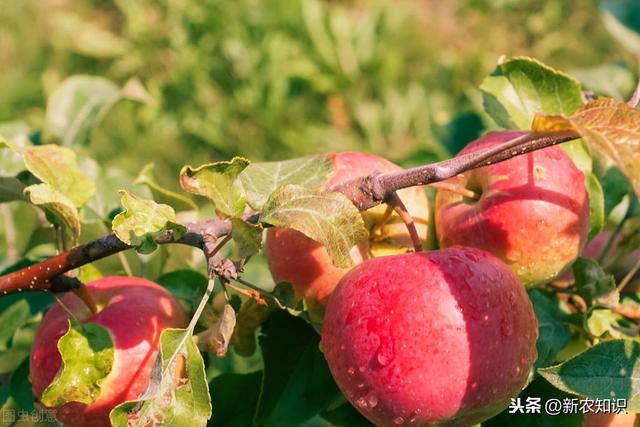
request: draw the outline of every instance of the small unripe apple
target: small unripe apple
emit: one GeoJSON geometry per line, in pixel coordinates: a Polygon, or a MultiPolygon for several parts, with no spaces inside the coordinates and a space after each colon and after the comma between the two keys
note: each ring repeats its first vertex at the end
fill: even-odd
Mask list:
{"type": "MultiPolygon", "coordinates": [[[[266,253],[270,270],[275,281],[286,281],[291,283],[298,295],[304,297],[311,307],[324,307],[329,296],[340,279],[349,270],[334,266],[329,255],[323,246],[295,230],[274,228],[267,231],[266,253]]],[[[370,231],[370,240],[351,249],[351,257],[355,265],[366,259],[382,255],[408,252],[414,247],[406,227],[397,214],[393,214],[382,227],[377,227],[387,207],[382,205],[368,210],[362,213],[366,228],[370,231]]],[[[382,158],[362,152],[342,152],[332,155],[333,173],[326,183],[321,187],[323,189],[376,172],[384,173],[401,171],[402,168],[382,158]]],[[[413,218],[419,235],[423,242],[427,240],[429,213],[429,203],[424,191],[420,186],[399,190],[398,195],[413,218]]]]}
{"type": "MultiPolygon", "coordinates": [[[[526,285],[535,285],[545,283],[562,273],[576,258],[586,242],[590,224],[590,210],[584,175],[560,147],[554,146],[515,157],[503,162],[472,170],[450,180],[451,184],[471,190],[477,194],[477,199],[470,198],[453,191],[442,189],[437,191],[435,220],[436,230],[441,247],[460,245],[476,247],[489,251],[507,263],[526,285]]],[[[468,145],[460,154],[465,154],[481,149],[493,147],[520,136],[521,132],[492,132],[468,145]]]]}
{"type": "Polygon", "coordinates": [[[322,343],[329,368],[343,394],[361,413],[378,427],[452,425],[469,426],[487,419],[503,410],[524,386],[536,358],[537,320],[524,286],[506,265],[489,253],[475,248],[454,247],[437,251],[386,256],[365,261],[343,277],[328,303],[322,331],[322,343]]]}
{"type": "MultiPolygon", "coordinates": [[[[148,280],[132,277],[106,277],[86,284],[88,291],[100,309],[96,314],[92,314],[80,299],[70,292],[61,301],[81,323],[91,322],[99,324],[110,333],[114,344],[114,362],[111,372],[102,380],[100,394],[94,402],[87,405],[76,402],[67,403],[56,409],[56,418],[66,426],[91,427],[110,426],[109,413],[116,406],[124,401],[137,399],[148,385],[151,369],[158,353],[160,336],[163,329],[185,327],[188,321],[178,302],[162,287],[148,280]]],[[[56,343],[68,330],[68,315],[60,305],[56,304],[45,315],[36,334],[30,357],[30,378],[35,396],[40,397],[45,389],[53,380],[61,367],[62,361],[56,343]]]]}

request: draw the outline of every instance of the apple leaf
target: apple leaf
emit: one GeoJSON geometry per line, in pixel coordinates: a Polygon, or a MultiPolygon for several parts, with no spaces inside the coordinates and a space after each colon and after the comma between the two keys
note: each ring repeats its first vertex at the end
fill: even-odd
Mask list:
{"type": "Polygon", "coordinates": [[[233,333],[236,325],[236,314],[233,308],[230,304],[225,304],[223,311],[217,320],[201,335],[204,339],[204,346],[210,351],[219,357],[223,357],[226,353],[233,333]]]}
{"type": "Polygon", "coordinates": [[[231,338],[231,343],[240,356],[248,357],[254,354],[256,350],[256,343],[255,334],[257,330],[267,318],[272,309],[267,305],[258,303],[255,299],[248,299],[243,301],[237,314],[236,325],[234,332],[231,338]]]}
{"type": "Polygon", "coordinates": [[[93,323],[81,323],[74,320],[69,320],[69,330],[58,342],[57,346],[62,358],[62,367],[52,382],[44,391],[40,400],[47,407],[58,407],[69,402],[77,402],[89,404],[95,401],[99,395],[101,383],[111,371],[114,363],[114,344],[110,333],[100,325],[93,323]]]}
{"type": "Polygon", "coordinates": [[[325,360],[319,350],[319,337],[313,328],[300,319],[292,316],[281,310],[275,310],[262,328],[262,334],[259,338],[265,365],[260,396],[253,424],[268,427],[295,427],[304,425],[306,421],[325,410],[340,397],[340,393],[329,371],[325,360]],[[287,334],[280,333],[287,330],[287,334]]]}
{"type": "Polygon", "coordinates": [[[573,263],[572,267],[575,279],[575,284],[579,295],[582,296],[588,306],[592,306],[598,305],[606,307],[613,307],[618,304],[619,296],[613,275],[607,274],[597,262],[589,258],[580,257],[573,263]]]}
{"type": "Polygon", "coordinates": [[[162,204],[158,204],[151,200],[140,199],[133,194],[124,190],[120,190],[121,200],[124,211],[120,213],[113,219],[112,226],[112,230],[121,241],[131,246],[135,246],[138,252],[143,253],[151,253],[156,249],[157,245],[155,239],[167,229],[171,229],[179,233],[185,233],[184,227],[175,223],[176,219],[175,212],[170,206],[162,204]]]}
{"type": "Polygon", "coordinates": [[[0,314],[0,325],[3,325],[0,329],[0,352],[8,349],[8,342],[11,338],[16,330],[24,324],[31,316],[29,305],[26,300],[20,300],[10,306],[0,314]]]}
{"type": "Polygon", "coordinates": [[[535,289],[529,292],[529,296],[532,302],[535,314],[538,320],[539,336],[538,340],[536,344],[538,355],[535,365],[536,368],[545,367],[553,364],[557,355],[569,342],[571,338],[571,333],[567,324],[562,319],[563,314],[557,305],[557,297],[553,295],[552,300],[535,289]]]}
{"type": "Polygon", "coordinates": [[[246,159],[239,157],[235,157],[230,161],[205,164],[195,169],[190,166],[185,166],[180,173],[180,183],[183,189],[187,192],[209,198],[213,204],[218,215],[224,217],[240,217],[244,211],[247,201],[238,177],[243,170],[248,167],[250,162],[246,159]]]}
{"type": "Polygon", "coordinates": [[[581,86],[577,80],[534,59],[523,57],[517,57],[499,63],[493,73],[485,78],[480,87],[482,91],[485,109],[498,125],[510,129],[529,129],[536,113],[559,114],[571,115],[583,104],[581,86]]]}
{"type": "Polygon", "coordinates": [[[566,392],[593,399],[627,399],[629,412],[640,412],[640,342],[628,340],[612,340],[603,342],[556,366],[539,369],[538,372],[548,381],[556,387],[566,392]]]}
{"type": "Polygon", "coordinates": [[[260,210],[266,202],[270,194],[280,187],[292,184],[315,190],[327,181],[332,172],[332,163],[330,157],[325,155],[317,155],[276,162],[269,162],[253,163],[243,170],[240,177],[248,202],[253,209],[260,210]]]}
{"type": "Polygon", "coordinates": [[[636,194],[640,194],[640,109],[633,108],[623,102],[607,98],[602,98],[590,102],[571,116],[553,115],[537,115],[531,128],[536,131],[575,130],[580,134],[589,148],[610,157],[628,178],[634,188],[636,194]]]}
{"type": "Polygon", "coordinates": [[[260,390],[262,371],[245,374],[231,373],[220,374],[210,382],[210,387],[212,395],[212,399],[216,402],[216,413],[210,422],[209,427],[246,427],[252,425],[253,412],[257,402],[260,390]]]}
{"type": "Polygon", "coordinates": [[[353,264],[349,252],[351,248],[368,237],[362,217],[356,207],[343,194],[332,192],[321,192],[294,185],[287,185],[276,190],[269,198],[263,208],[260,220],[277,227],[292,228],[323,244],[331,257],[334,264],[339,267],[348,268],[353,264]]]}
{"type": "Polygon", "coordinates": [[[204,295],[207,289],[208,279],[202,274],[193,270],[187,269],[182,269],[163,274],[154,280],[164,287],[176,298],[187,305],[187,312],[193,312],[204,295]]]}
{"type": "Polygon", "coordinates": [[[234,244],[234,256],[240,259],[245,259],[259,252],[261,247],[263,230],[261,225],[250,224],[238,218],[232,218],[232,231],[231,233],[234,244]]]}
{"type": "Polygon", "coordinates": [[[167,198],[179,201],[183,205],[188,209],[196,210],[198,207],[193,201],[183,195],[167,189],[158,184],[154,176],[154,164],[152,163],[145,165],[133,182],[135,184],[142,184],[147,186],[152,190],[167,198]]]}
{"type": "Polygon", "coordinates": [[[25,185],[15,178],[11,177],[0,177],[0,203],[18,200],[26,201],[24,193],[25,185]]]}
{"type": "Polygon", "coordinates": [[[90,138],[91,131],[99,122],[106,113],[121,97],[120,89],[115,84],[104,78],[84,75],[76,75],[65,79],[52,93],[47,103],[46,112],[46,129],[57,138],[67,147],[87,143],[90,138]]]}
{"type": "Polygon", "coordinates": [[[66,230],[74,242],[80,234],[80,220],[78,210],[95,194],[96,188],[95,183],[79,169],[75,153],[70,149],[51,144],[40,146],[26,146],[22,147],[0,140],[0,146],[8,147],[22,156],[26,168],[43,183],[31,185],[25,188],[24,192],[30,196],[30,200],[33,204],[41,206],[49,212],[57,222],[66,226],[66,230]]]}
{"type": "Polygon", "coordinates": [[[187,427],[198,427],[205,426],[211,415],[212,407],[205,372],[204,361],[190,335],[183,339],[188,332],[184,329],[167,329],[162,332],[159,359],[160,363],[154,369],[150,383],[140,400],[125,402],[113,409],[110,414],[111,423],[115,427],[142,427],[150,425],[157,425],[187,427]]]}
{"type": "Polygon", "coordinates": [[[623,61],[618,61],[610,63],[606,63],[589,68],[576,69],[571,71],[571,75],[578,79],[582,85],[600,96],[605,96],[617,99],[626,99],[633,91],[637,83],[633,72],[630,68],[628,64],[623,61]]]}

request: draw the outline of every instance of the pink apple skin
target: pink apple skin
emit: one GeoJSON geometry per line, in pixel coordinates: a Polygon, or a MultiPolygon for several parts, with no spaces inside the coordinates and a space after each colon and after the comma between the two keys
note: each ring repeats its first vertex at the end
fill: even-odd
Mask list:
{"type": "MultiPolygon", "coordinates": [[[[304,297],[311,307],[324,307],[329,296],[340,279],[349,270],[335,267],[323,246],[294,230],[274,228],[267,230],[266,253],[270,270],[275,281],[286,281],[291,283],[299,296],[304,297]]],[[[414,247],[405,226],[397,215],[393,214],[379,233],[372,233],[370,241],[351,249],[351,255],[355,265],[366,259],[375,256],[407,252],[414,247]]],[[[401,171],[400,167],[382,158],[362,152],[341,152],[332,156],[334,173],[322,188],[324,189],[340,183],[378,171],[382,173],[401,171]]],[[[413,216],[419,236],[425,241],[427,240],[429,216],[429,204],[424,190],[420,187],[411,187],[398,192],[409,212],[413,216]]],[[[363,213],[366,227],[370,232],[385,212],[387,206],[378,206],[363,213]]]]}
{"type": "MultiPolygon", "coordinates": [[[[162,287],[148,280],[132,277],[106,277],[87,284],[88,290],[98,305],[103,307],[97,314],[92,315],[78,297],[71,293],[64,295],[63,302],[82,322],[94,322],[106,328],[111,334],[115,344],[114,367],[102,383],[100,395],[94,403],[87,405],[75,402],[67,403],[56,410],[56,416],[65,426],[92,427],[110,426],[109,413],[113,408],[124,401],[136,399],[147,386],[151,369],[158,352],[160,334],[164,329],[186,327],[187,320],[177,301],[162,287]]],[[[30,378],[35,396],[40,396],[56,375],[61,365],[61,358],[57,348],[57,341],[68,331],[68,317],[60,305],[56,304],[46,313],[37,332],[30,357],[30,378]]]]}
{"type": "MultiPolygon", "coordinates": [[[[590,211],[584,176],[576,167],[567,154],[560,147],[550,147],[489,166],[473,170],[449,181],[482,194],[478,201],[472,201],[454,192],[447,190],[439,190],[436,197],[435,226],[441,247],[460,245],[476,247],[489,251],[507,263],[526,285],[537,285],[547,282],[562,273],[579,254],[586,241],[589,229],[590,211]]],[[[521,135],[519,132],[492,132],[468,145],[461,154],[495,146],[521,135]]]]}
{"type": "Polygon", "coordinates": [[[520,392],[536,359],[537,321],[524,287],[512,271],[502,262],[487,252],[475,248],[454,247],[437,251],[386,256],[366,261],[343,277],[328,303],[322,333],[324,353],[333,376],[344,395],[361,413],[378,427],[417,426],[469,426],[489,418],[507,407],[510,399],[520,392]]]}

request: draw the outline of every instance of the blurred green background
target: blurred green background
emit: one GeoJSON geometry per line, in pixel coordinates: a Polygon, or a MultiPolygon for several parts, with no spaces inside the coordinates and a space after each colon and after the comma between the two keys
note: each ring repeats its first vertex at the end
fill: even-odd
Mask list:
{"type": "MultiPolygon", "coordinates": [[[[502,55],[531,55],[558,69],[590,75],[594,68],[612,63],[616,73],[623,72],[622,92],[630,92],[638,65],[632,54],[619,45],[606,29],[596,0],[512,0],[416,1],[356,0],[352,1],[252,0],[223,1],[199,0],[0,0],[0,122],[20,119],[36,129],[42,125],[47,98],[57,84],[70,75],[81,73],[104,76],[119,84],[137,76],[154,100],[147,105],[121,101],[108,115],[90,141],[89,152],[101,165],[116,165],[135,175],[141,168],[140,160],[156,162],[156,175],[164,185],[177,189],[177,173],[184,163],[197,164],[243,154],[251,159],[280,159],[329,150],[368,150],[406,165],[448,157],[493,123],[483,116],[477,87],[502,55]]],[[[598,75],[604,85],[612,77],[598,75]]]]}

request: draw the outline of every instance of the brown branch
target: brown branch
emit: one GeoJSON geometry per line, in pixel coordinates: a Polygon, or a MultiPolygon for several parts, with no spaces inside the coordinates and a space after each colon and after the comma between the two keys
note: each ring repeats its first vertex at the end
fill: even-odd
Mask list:
{"type": "MultiPolygon", "coordinates": [[[[110,234],[50,258],[39,263],[0,277],[0,292],[4,295],[25,291],[42,291],[51,290],[62,291],[74,288],[73,283],[61,277],[57,276],[81,266],[131,248],[132,247],[119,240],[114,234],[110,234]]],[[[206,250],[207,246],[212,245],[219,236],[226,235],[230,230],[231,226],[230,221],[208,220],[199,222],[184,224],[189,231],[179,238],[175,239],[172,231],[168,230],[156,240],[158,244],[176,243],[188,245],[206,250]]]]}
{"type": "MultiPolygon", "coordinates": [[[[448,179],[471,169],[503,161],[516,156],[578,138],[579,133],[571,131],[562,132],[532,132],[495,147],[478,151],[443,161],[410,169],[400,172],[384,174],[374,174],[334,186],[328,190],[343,193],[362,211],[383,203],[394,191],[413,186],[425,185],[448,179]]],[[[69,250],[39,263],[0,277],[0,296],[25,291],[67,290],[73,288],[73,284],[58,276],[64,273],[89,263],[131,248],[132,247],[119,240],[113,233],[69,250]]],[[[157,244],[180,243],[203,249],[206,254],[212,252],[219,237],[228,234],[231,230],[231,222],[226,220],[209,220],[199,222],[184,224],[188,231],[181,238],[175,238],[171,230],[167,231],[157,239],[157,244]]],[[[246,221],[254,223],[259,222],[259,213],[251,213],[244,217],[246,221]]]]}

